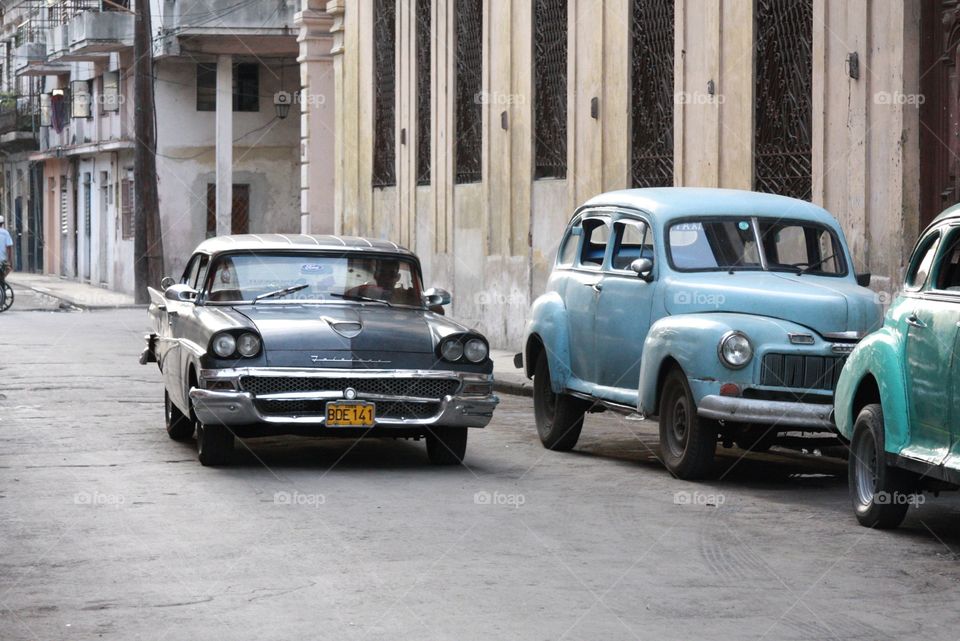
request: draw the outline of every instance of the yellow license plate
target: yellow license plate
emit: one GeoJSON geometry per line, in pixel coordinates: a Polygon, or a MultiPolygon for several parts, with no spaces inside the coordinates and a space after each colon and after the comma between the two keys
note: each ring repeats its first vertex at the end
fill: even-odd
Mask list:
{"type": "Polygon", "coordinates": [[[373,427],[375,423],[375,404],[366,402],[336,402],[327,402],[326,409],[326,425],[330,427],[373,427]]]}

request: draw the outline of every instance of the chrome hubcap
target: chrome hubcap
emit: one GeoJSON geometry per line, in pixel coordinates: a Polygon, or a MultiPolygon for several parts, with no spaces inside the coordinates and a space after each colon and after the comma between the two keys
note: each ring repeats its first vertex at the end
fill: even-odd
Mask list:
{"type": "Polygon", "coordinates": [[[865,506],[872,502],[876,493],[878,470],[879,465],[873,434],[867,433],[859,442],[854,454],[855,458],[855,486],[858,502],[865,506]]]}

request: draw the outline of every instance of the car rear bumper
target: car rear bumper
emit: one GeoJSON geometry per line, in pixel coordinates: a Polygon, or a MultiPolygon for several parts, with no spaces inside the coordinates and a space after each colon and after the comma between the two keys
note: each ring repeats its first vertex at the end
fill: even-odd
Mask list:
{"type": "Polygon", "coordinates": [[[704,418],[734,422],[754,423],[762,425],[773,425],[778,427],[830,432],[834,431],[832,412],[832,406],[828,404],[775,401],[713,395],[702,397],[698,404],[698,415],[704,418]]]}
{"type": "MultiPolygon", "coordinates": [[[[221,386],[244,375],[277,375],[277,369],[259,370],[202,370],[201,375],[201,387],[192,387],[189,394],[197,419],[203,423],[236,426],[248,425],[313,427],[322,428],[326,426],[326,416],[321,412],[299,414],[291,412],[264,412],[258,405],[256,396],[248,391],[205,389],[215,383],[221,386]]],[[[378,403],[429,403],[438,407],[437,412],[428,417],[376,417],[375,428],[412,428],[436,426],[484,427],[489,423],[500,399],[492,393],[493,377],[489,375],[443,372],[444,376],[459,379],[461,392],[469,385],[487,387],[490,392],[482,395],[456,394],[432,399],[390,395],[357,394],[354,400],[378,403]]],[[[305,401],[321,405],[329,401],[343,400],[344,396],[339,392],[319,392],[289,393],[270,396],[261,396],[259,400],[305,401]]],[[[390,373],[367,370],[361,373],[355,370],[339,372],[308,370],[284,374],[331,379],[338,377],[382,377],[390,373]]],[[[405,372],[396,376],[436,376],[437,372],[405,372]]]]}

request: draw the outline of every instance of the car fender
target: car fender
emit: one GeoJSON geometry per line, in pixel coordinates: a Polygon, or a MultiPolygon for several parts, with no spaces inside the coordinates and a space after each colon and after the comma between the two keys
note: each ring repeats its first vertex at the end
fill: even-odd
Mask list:
{"type": "Polygon", "coordinates": [[[885,439],[885,449],[889,452],[898,452],[910,443],[910,427],[906,384],[898,334],[892,327],[886,326],[862,340],[848,358],[837,384],[834,412],[837,431],[847,440],[852,439],[855,420],[854,407],[857,394],[866,378],[871,375],[877,384],[884,417],[885,439]]]}
{"type": "Polygon", "coordinates": [[[776,318],[729,312],[683,314],[663,317],[652,324],[645,340],[640,371],[638,395],[638,412],[654,416],[658,410],[660,382],[664,364],[670,361],[676,362],[683,370],[688,379],[696,403],[704,396],[718,393],[722,383],[732,383],[742,386],[750,386],[758,377],[762,354],[766,351],[796,348],[789,343],[789,333],[812,333],[809,329],[796,323],[776,318]],[[718,348],[721,338],[730,331],[739,331],[746,335],[754,350],[754,358],[742,369],[731,369],[722,363],[718,355],[718,348]]]}
{"type": "Polygon", "coordinates": [[[570,336],[565,305],[557,292],[549,292],[536,299],[531,309],[531,319],[526,327],[524,347],[524,373],[529,378],[533,376],[538,348],[535,341],[539,340],[546,352],[551,374],[551,387],[556,394],[564,390],[571,375],[570,362],[570,336]]]}

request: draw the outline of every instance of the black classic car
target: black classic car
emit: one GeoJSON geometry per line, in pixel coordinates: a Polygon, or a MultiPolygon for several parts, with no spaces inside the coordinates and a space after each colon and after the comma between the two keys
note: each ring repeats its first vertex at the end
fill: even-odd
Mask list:
{"type": "Polygon", "coordinates": [[[173,440],[187,440],[196,435],[200,462],[205,465],[227,465],[236,438],[290,434],[349,437],[425,438],[429,460],[436,464],[457,464],[464,458],[468,427],[486,427],[499,400],[493,393],[493,367],[485,337],[441,315],[451,296],[441,289],[422,290],[421,269],[417,256],[391,242],[348,237],[270,234],[217,237],[198,246],[178,283],[165,278],[162,291],[150,288],[151,329],[140,363],[157,362],[164,376],[166,429],[173,440]]]}

